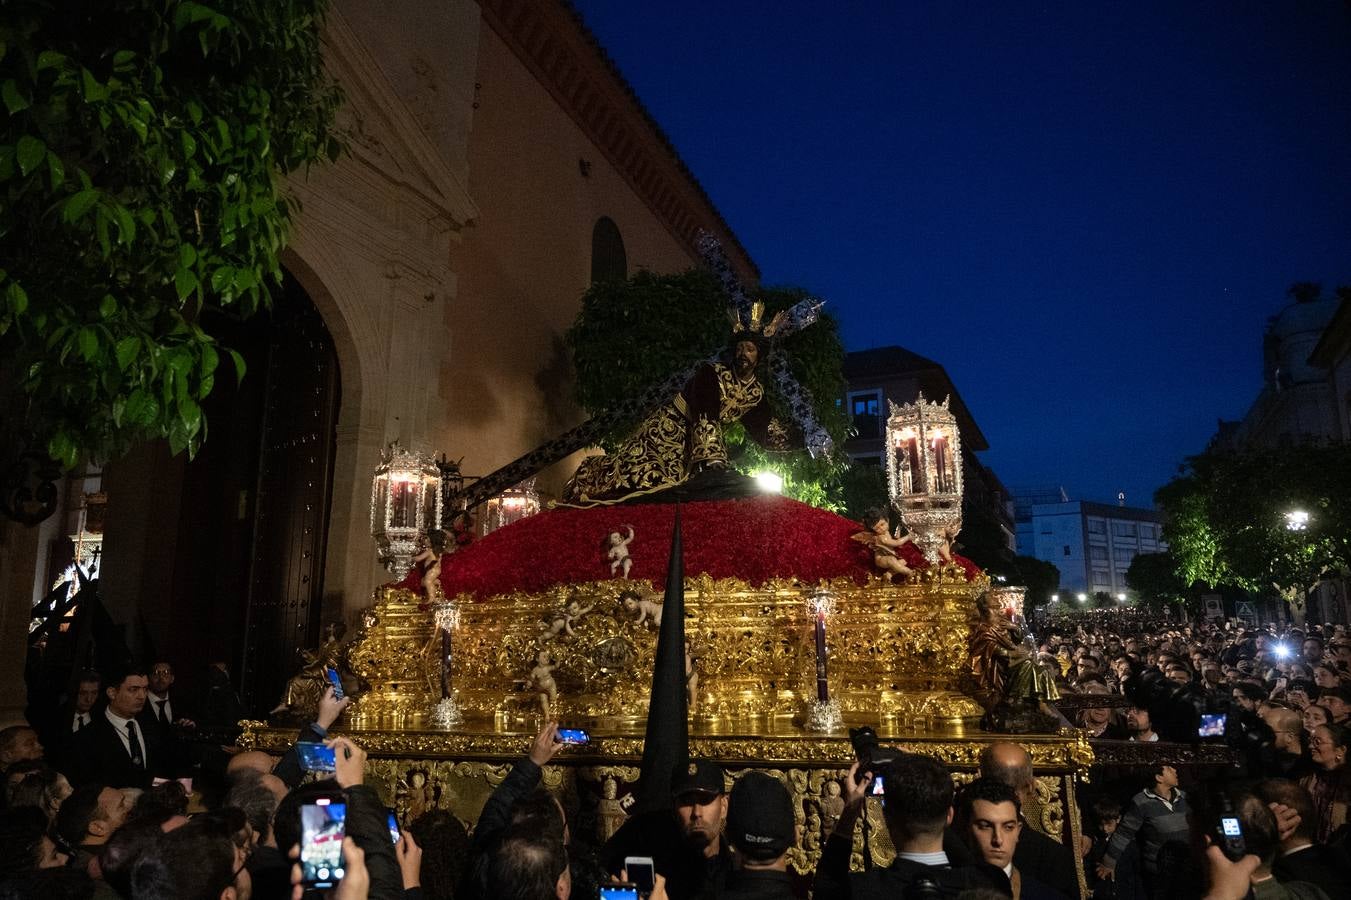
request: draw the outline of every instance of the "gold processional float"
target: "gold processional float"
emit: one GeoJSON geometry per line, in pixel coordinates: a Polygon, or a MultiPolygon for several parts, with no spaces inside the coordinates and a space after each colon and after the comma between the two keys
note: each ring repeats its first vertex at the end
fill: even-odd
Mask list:
{"type": "MultiPolygon", "coordinates": [[[[754,518],[767,528],[830,536],[854,553],[856,571],[812,582],[786,575],[757,582],[699,573],[684,581],[691,755],[721,762],[733,777],[753,769],[781,776],[793,794],[803,837],[789,858],[796,872],[810,873],[842,807],[838,782],[853,758],[846,728],[871,724],[885,744],[937,756],[963,777],[971,776],[982,748],[1009,736],[981,730],[980,719],[998,702],[973,666],[972,637],[980,628],[977,601],[1019,618],[1022,589],[992,587],[984,573],[971,573],[949,554],[942,537],[959,529],[960,473],[952,473],[957,500],[946,505],[897,502],[917,545],[929,541],[933,558],[911,552],[908,577],[867,569],[874,550],[853,522],[778,496],[684,504],[686,560],[699,556],[701,524],[708,515],[725,518],[727,505],[755,508],[754,518]]],[[[631,576],[558,583],[544,589],[434,596],[413,586],[420,573],[381,588],[350,643],[333,637],[309,656],[287,693],[302,720],[318,699],[325,665],[337,667],[357,696],[340,727],[370,753],[371,780],[406,821],[439,806],[470,824],[548,714],[566,726],[586,728],[591,743],[566,749],[545,772],[545,786],[564,793],[583,827],[602,840],[623,824],[636,782],[662,597],[652,580],[636,577],[652,560],[639,555],[636,540],[626,547],[631,576]]],[[[527,581],[549,562],[520,555],[560,546],[558,531],[587,547],[606,576],[608,552],[578,520],[609,524],[674,516],[671,503],[583,510],[553,509],[526,517],[535,501],[525,490],[511,493],[519,519],[440,561],[441,580],[480,553],[508,559],[501,581],[527,581]]],[[[1042,806],[1027,812],[1034,826],[1066,842],[1079,837],[1073,785],[1093,759],[1082,731],[1062,726],[1047,733],[1016,736],[1032,753],[1042,806]]],[[[395,447],[385,468],[401,470],[385,509],[434,522],[440,498],[428,464],[395,447]]],[[[242,745],[280,753],[294,737],[295,727],[245,722],[242,745]]],[[[890,430],[903,435],[906,421],[949,411],[923,400],[893,411],[890,430]]],[[[892,854],[878,809],[871,809],[874,858],[884,865],[892,854]]],[[[1033,665],[1007,636],[1004,671],[1033,665]]],[[[788,545],[775,545],[787,569],[814,569],[788,545]]],[[[670,525],[645,542],[659,562],[665,558],[670,525]]],[[[892,439],[888,469],[910,470],[892,439]]]]}
{"type": "MultiPolygon", "coordinates": [[[[732,780],[751,769],[779,776],[794,798],[802,839],[789,856],[793,871],[810,874],[843,806],[839,782],[854,757],[847,728],[869,724],[886,745],[933,755],[969,780],[984,746],[1013,738],[1029,749],[1037,773],[1041,807],[1024,811],[1032,825],[1064,842],[1080,838],[1074,786],[1094,758],[1086,737],[1042,702],[1055,693],[1019,628],[1022,589],[1000,587],[950,548],[961,526],[962,471],[959,429],[946,400],[890,407],[885,456],[892,507],[908,530],[903,537],[889,530],[887,510],[871,512],[863,527],[833,513],[764,492],[706,500],[685,490],[711,472],[730,484],[720,426],[736,419],[749,427],[767,407],[756,362],[771,338],[810,324],[817,309],[793,309],[765,324],[732,284],[737,326],[726,362],[706,362],[664,384],[643,425],[613,456],[593,457],[562,503],[543,511],[524,476],[596,439],[597,429],[584,426],[467,488],[454,465],[391,446],[373,480],[372,530],[396,582],[380,588],[350,641],[331,634],[290,683],[284,705],[294,721],[310,721],[328,666],[336,667],[355,698],[338,727],[369,752],[369,779],[406,822],[433,808],[448,809],[469,825],[545,720],[588,730],[590,742],[562,750],[543,776],[574,816],[573,833],[604,840],[624,822],[635,796],[672,531],[679,497],[684,560],[685,662],[691,757],[721,762],[732,780]],[[468,543],[463,509],[479,504],[480,537],[468,543]],[[625,491],[649,502],[604,503],[625,491]]],[[[296,734],[284,716],[273,724],[245,721],[242,746],[281,753],[296,734]]],[[[874,860],[885,865],[894,853],[875,802],[869,800],[874,860]]],[[[769,359],[781,397],[801,393],[769,359]]],[[[821,431],[799,418],[808,446],[821,431]]],[[[760,441],[786,431],[769,420],[760,441]]]]}

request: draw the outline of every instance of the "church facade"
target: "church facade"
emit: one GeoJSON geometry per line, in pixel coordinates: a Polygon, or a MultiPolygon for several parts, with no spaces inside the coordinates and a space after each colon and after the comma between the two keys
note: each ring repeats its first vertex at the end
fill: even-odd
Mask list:
{"type": "MultiPolygon", "coordinates": [[[[561,0],[432,0],[395,4],[335,0],[325,33],[327,65],[346,93],[340,120],[350,151],[335,164],[315,168],[288,186],[302,203],[285,255],[286,285],[270,318],[216,323],[225,343],[241,347],[250,369],[242,386],[220,386],[208,409],[211,437],[195,461],[170,456],[165,446],[146,445],[103,469],[100,486],[107,497],[101,564],[103,601],[138,653],[172,661],[186,681],[208,660],[227,664],[254,708],[267,704],[298,648],[316,644],[322,623],[352,620],[388,575],[377,566],[370,530],[371,475],[389,442],[462,460],[465,473],[484,475],[583,418],[570,396],[570,367],[563,339],[593,278],[680,270],[695,264],[697,231],[713,232],[743,280],[757,279],[755,266],[692,173],[571,7],[561,0]]],[[[26,596],[44,593],[53,554],[88,483],[68,489],[67,509],[41,529],[9,530],[4,549],[13,587],[2,626],[7,646],[18,649],[26,628],[26,596]]],[[[577,461],[571,458],[540,475],[541,493],[555,496],[577,461]]],[[[15,671],[0,705],[22,708],[22,680],[15,671]]]]}

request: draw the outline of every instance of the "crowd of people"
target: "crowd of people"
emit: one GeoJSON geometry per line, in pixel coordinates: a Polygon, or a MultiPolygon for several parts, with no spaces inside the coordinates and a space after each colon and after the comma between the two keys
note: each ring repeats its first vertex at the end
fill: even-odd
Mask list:
{"type": "Polygon", "coordinates": [[[691,760],[670,773],[670,803],[636,809],[603,845],[572,829],[577,815],[542,787],[543,771],[564,747],[553,724],[545,726],[489,797],[471,828],[445,810],[432,810],[391,834],[388,808],[366,780],[365,752],[351,739],[329,733],[348,703],[327,693],[297,741],[331,748],[334,771],[310,774],[296,746],[278,759],[258,751],[201,753],[201,745],[181,740],[194,724],[173,694],[173,671],[167,664],[84,676],[47,720],[0,730],[4,809],[0,813],[0,898],[129,898],[194,900],[300,898],[317,883],[342,900],[410,898],[485,900],[597,898],[604,886],[633,883],[651,900],[770,900],[811,894],[819,900],[885,897],[1143,898],[1180,897],[1331,900],[1351,894],[1346,726],[1351,710],[1351,638],[1339,627],[1276,631],[1194,624],[1132,626],[1100,621],[1047,628],[1038,655],[1094,742],[1150,743],[1134,765],[1100,769],[1080,792],[1078,841],[1042,833],[1037,777],[1027,748],[1010,740],[985,745],[976,773],[955,773],[939,758],[901,751],[840,761],[840,809],[820,846],[820,860],[810,878],[790,872],[789,862],[801,844],[802,814],[782,780],[753,770],[733,779],[712,761],[691,760]],[[1171,763],[1167,748],[1202,740],[1224,744],[1226,764],[1206,770],[1171,763]],[[322,832],[302,841],[306,814],[339,803],[346,814],[325,817],[322,832]],[[880,841],[879,821],[896,854],[893,863],[858,868],[880,841]]]}

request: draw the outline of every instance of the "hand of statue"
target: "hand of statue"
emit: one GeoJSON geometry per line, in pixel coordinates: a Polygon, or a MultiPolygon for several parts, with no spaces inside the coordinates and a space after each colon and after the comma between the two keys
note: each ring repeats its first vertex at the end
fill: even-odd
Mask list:
{"type": "Polygon", "coordinates": [[[341,714],[351,702],[351,698],[346,696],[341,699],[335,699],[333,686],[329,685],[325,689],[324,693],[320,700],[316,722],[320,727],[326,731],[335,723],[341,714]]]}
{"type": "Polygon", "coordinates": [[[548,722],[541,730],[533,740],[529,753],[529,759],[541,768],[549,762],[563,745],[557,738],[558,726],[556,722],[548,722]]]}
{"type": "Polygon", "coordinates": [[[340,786],[345,789],[363,783],[366,754],[364,750],[345,737],[329,738],[323,743],[334,749],[336,766],[335,779],[340,786]]]}

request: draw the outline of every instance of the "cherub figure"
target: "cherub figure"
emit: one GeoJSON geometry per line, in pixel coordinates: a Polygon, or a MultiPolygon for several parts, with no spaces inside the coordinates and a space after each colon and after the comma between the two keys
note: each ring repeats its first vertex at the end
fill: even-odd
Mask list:
{"type": "Polygon", "coordinates": [[[627,532],[627,537],[622,537],[619,531],[610,532],[602,542],[602,548],[610,565],[610,573],[613,578],[617,573],[622,579],[627,579],[632,565],[632,560],[629,554],[628,547],[636,535],[632,525],[624,525],[627,532]]]}
{"type": "Polygon", "coordinates": [[[529,679],[529,687],[537,693],[544,719],[548,720],[557,701],[557,686],[553,674],[557,666],[551,659],[548,651],[541,650],[537,656],[537,663],[531,671],[529,679]]]}
{"type": "Polygon", "coordinates": [[[957,533],[951,528],[944,528],[942,535],[942,542],[937,549],[940,559],[947,564],[953,564],[953,547],[956,542],[957,533]]]}
{"type": "Polygon", "coordinates": [[[634,624],[642,625],[650,619],[657,628],[661,626],[662,607],[660,603],[642,597],[635,591],[625,591],[619,597],[626,612],[638,614],[634,624]]]}
{"type": "Polygon", "coordinates": [[[414,566],[425,566],[421,580],[424,593],[429,602],[435,602],[441,599],[440,575],[442,558],[446,551],[446,532],[436,528],[419,539],[420,551],[412,560],[414,566]]]}
{"type": "Polygon", "coordinates": [[[601,840],[606,841],[622,826],[627,816],[622,803],[618,798],[618,785],[614,777],[607,777],[603,784],[603,795],[599,803],[599,812],[601,840]]]}
{"type": "Polygon", "coordinates": [[[895,551],[913,540],[912,535],[908,534],[900,538],[893,537],[890,533],[887,513],[878,507],[865,512],[862,523],[867,530],[853,534],[851,538],[868,546],[872,550],[874,565],[880,570],[888,581],[894,582],[899,575],[902,580],[907,580],[913,571],[895,551]]]}
{"type": "Polygon", "coordinates": [[[581,606],[579,601],[573,600],[562,610],[556,613],[545,628],[545,639],[556,637],[561,633],[565,633],[570,637],[575,636],[573,625],[595,608],[594,603],[585,607],[581,606]]]}
{"type": "Polygon", "coordinates": [[[684,644],[684,660],[688,710],[690,714],[697,713],[699,675],[696,663],[698,656],[692,649],[690,643],[687,639],[684,644]]]}

